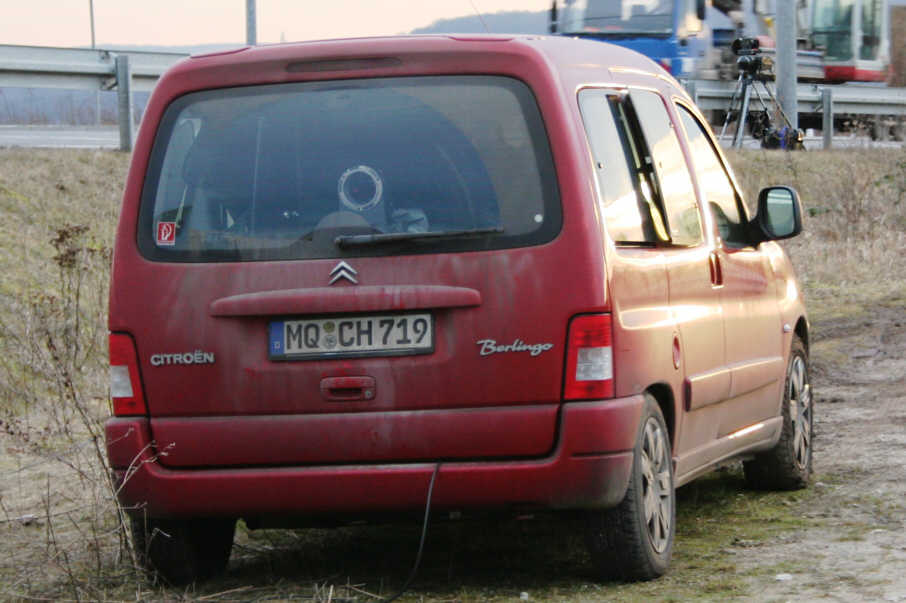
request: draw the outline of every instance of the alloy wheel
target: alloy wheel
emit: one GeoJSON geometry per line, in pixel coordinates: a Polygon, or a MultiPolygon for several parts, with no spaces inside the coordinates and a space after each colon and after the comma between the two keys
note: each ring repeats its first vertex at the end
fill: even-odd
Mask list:
{"type": "Polygon", "coordinates": [[[646,423],[641,457],[642,489],[642,496],[645,520],[651,545],[659,554],[665,550],[670,540],[672,516],[672,502],[673,490],[672,486],[669,447],[666,436],[657,421],[652,416],[646,423]]]}
{"type": "Polygon", "coordinates": [[[812,397],[805,362],[801,356],[796,356],[793,361],[789,382],[788,396],[790,408],[789,416],[793,429],[793,454],[796,464],[801,468],[805,467],[808,462],[812,436],[812,397]]]}

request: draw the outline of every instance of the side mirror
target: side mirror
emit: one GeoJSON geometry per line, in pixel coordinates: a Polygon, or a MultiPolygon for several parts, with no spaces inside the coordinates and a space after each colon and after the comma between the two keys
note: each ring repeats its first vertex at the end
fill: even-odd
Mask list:
{"type": "Polygon", "coordinates": [[[760,241],[786,239],[798,235],[802,229],[802,216],[801,203],[797,193],[793,188],[785,186],[773,186],[762,189],[759,195],[757,215],[753,221],[757,228],[756,232],[760,241]]]}
{"type": "Polygon", "coordinates": [[[549,32],[553,34],[557,33],[558,29],[558,15],[557,2],[556,0],[552,0],[550,12],[549,32]]]}
{"type": "Polygon", "coordinates": [[[696,0],[696,15],[699,20],[703,22],[706,18],[706,0],[696,0]]]}

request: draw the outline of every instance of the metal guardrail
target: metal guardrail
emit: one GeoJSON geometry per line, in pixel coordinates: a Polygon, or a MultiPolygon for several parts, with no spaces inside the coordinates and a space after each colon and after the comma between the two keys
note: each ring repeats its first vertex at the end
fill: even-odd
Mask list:
{"type": "Polygon", "coordinates": [[[164,53],[106,49],[88,49],[0,45],[0,87],[53,88],[99,90],[117,90],[121,150],[131,151],[134,139],[133,108],[133,91],[151,91],[160,77],[171,65],[188,55],[177,53],[164,53]]]}
{"type": "MultiPolygon", "coordinates": [[[[906,88],[895,88],[854,83],[836,85],[816,83],[801,83],[797,85],[798,115],[821,114],[822,122],[823,145],[826,150],[832,148],[834,116],[840,114],[869,116],[877,128],[883,123],[882,117],[894,116],[901,125],[906,115],[906,88]]],[[[725,110],[737,101],[741,90],[740,84],[735,81],[691,80],[684,82],[687,90],[702,110],[725,110]]],[[[754,90],[761,90],[763,101],[770,102],[765,90],[760,81],[754,90]]],[[[773,82],[765,82],[771,93],[776,93],[773,82]]],[[[736,147],[740,144],[741,136],[737,133],[736,147]]],[[[754,95],[751,102],[756,103],[754,95]]]]}
{"type": "Polygon", "coordinates": [[[150,91],[164,71],[187,55],[178,53],[164,53],[108,49],[90,49],[0,45],[0,86],[25,87],[42,87],[76,89],[112,89],[115,85],[115,60],[117,56],[128,56],[132,74],[133,91],[150,91]]]}
{"type": "MultiPolygon", "coordinates": [[[[121,115],[131,115],[131,96],[134,91],[150,91],[164,71],[187,55],[183,54],[110,49],[90,49],[0,45],[0,86],[102,90],[117,89],[120,95],[119,110],[121,115]]],[[[800,113],[838,114],[906,116],[906,89],[854,84],[831,85],[825,84],[799,84],[797,90],[800,113]]],[[[690,80],[686,85],[699,107],[705,110],[721,110],[727,108],[737,86],[736,81],[690,80]]],[[[121,148],[131,151],[132,143],[131,120],[121,120],[121,148]]]]}
{"type": "MultiPolygon", "coordinates": [[[[800,113],[822,113],[822,90],[830,90],[834,112],[838,113],[864,115],[906,115],[906,88],[891,88],[872,85],[848,84],[837,85],[814,83],[801,83],[796,87],[800,113]]],[[[699,107],[704,110],[719,109],[726,109],[737,86],[736,81],[689,80],[687,87],[699,107]]],[[[773,88],[773,82],[767,84],[773,88]]]]}

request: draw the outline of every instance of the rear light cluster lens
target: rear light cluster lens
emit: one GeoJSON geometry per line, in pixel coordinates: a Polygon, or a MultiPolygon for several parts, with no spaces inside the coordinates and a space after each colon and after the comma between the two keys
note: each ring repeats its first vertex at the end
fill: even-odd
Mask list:
{"type": "Polygon", "coordinates": [[[611,314],[577,316],[572,320],[569,330],[567,350],[566,380],[564,390],[564,399],[569,400],[597,399],[613,397],[614,393],[613,379],[612,334],[611,314]]]}
{"type": "Polygon", "coordinates": [[[109,339],[110,373],[110,388],[113,405],[113,412],[115,416],[145,415],[147,411],[139,375],[137,356],[135,346],[131,337],[123,334],[110,334],[109,339]]]}

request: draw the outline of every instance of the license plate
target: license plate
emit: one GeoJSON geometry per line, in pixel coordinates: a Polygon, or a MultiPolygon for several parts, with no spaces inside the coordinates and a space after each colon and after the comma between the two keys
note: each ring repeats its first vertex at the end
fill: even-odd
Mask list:
{"type": "Polygon", "coordinates": [[[269,329],[269,357],[273,360],[283,360],[367,356],[388,356],[431,353],[434,349],[433,322],[431,313],[391,314],[314,319],[284,320],[271,322],[269,329]]]}

